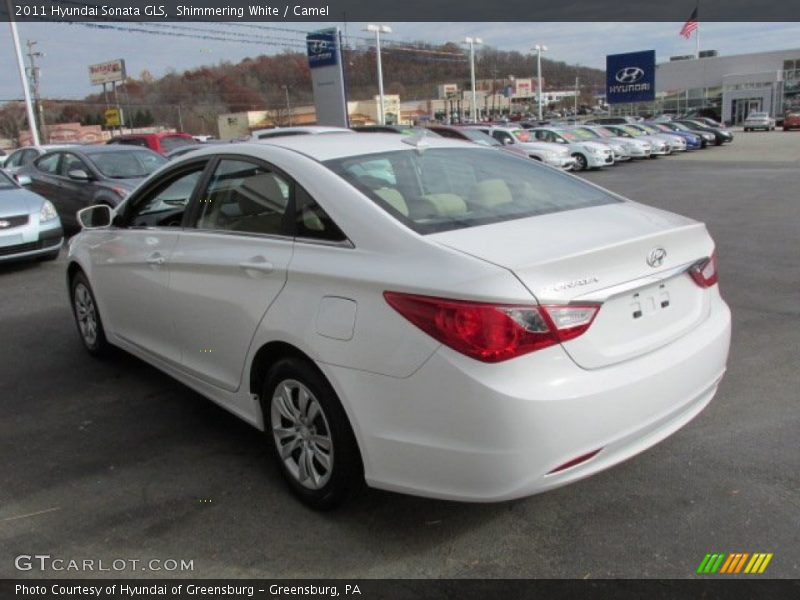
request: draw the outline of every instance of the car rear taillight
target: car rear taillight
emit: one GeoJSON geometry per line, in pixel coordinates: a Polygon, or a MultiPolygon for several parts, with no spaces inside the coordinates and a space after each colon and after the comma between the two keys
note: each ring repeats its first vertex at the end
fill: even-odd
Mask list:
{"type": "Polygon", "coordinates": [[[503,361],[575,338],[582,334],[589,328],[599,309],[598,304],[532,306],[495,304],[448,299],[386,291],[384,295],[387,302],[405,318],[440,342],[461,353],[481,361],[491,363],[503,361]]]}
{"type": "Polygon", "coordinates": [[[690,268],[688,272],[697,285],[703,288],[708,288],[714,285],[718,282],[717,263],[716,253],[714,252],[712,256],[696,263],[690,268]]]}

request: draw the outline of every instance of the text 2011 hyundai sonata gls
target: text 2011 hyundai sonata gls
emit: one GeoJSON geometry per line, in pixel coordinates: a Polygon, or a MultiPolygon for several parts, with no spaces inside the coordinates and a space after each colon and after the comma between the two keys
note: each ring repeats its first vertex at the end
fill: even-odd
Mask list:
{"type": "Polygon", "coordinates": [[[301,136],[199,150],[151,175],[116,211],[98,206],[80,212],[85,229],[70,244],[68,276],[71,301],[81,338],[91,354],[100,354],[112,344],[148,361],[265,432],[289,485],[304,502],[321,509],[335,505],[365,482],[374,487],[446,499],[492,501],[522,497],[586,477],[641,452],[685,425],[711,401],[726,367],[731,315],[718,290],[714,244],[702,223],[629,201],[574,177],[511,155],[454,140],[377,134],[301,136]]]}

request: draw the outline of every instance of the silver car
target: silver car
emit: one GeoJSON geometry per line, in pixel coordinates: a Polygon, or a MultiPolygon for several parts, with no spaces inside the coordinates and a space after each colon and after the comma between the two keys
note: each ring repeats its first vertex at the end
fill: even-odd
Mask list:
{"type": "Polygon", "coordinates": [[[771,118],[767,112],[751,112],[746,118],[743,124],[744,132],[760,129],[766,131],[775,130],[776,126],[776,122],[775,119],[771,118]]]}
{"type": "Polygon", "coordinates": [[[60,220],[53,204],[41,196],[23,188],[21,184],[29,184],[30,180],[27,176],[19,175],[19,183],[6,174],[0,171],[0,263],[20,259],[32,259],[53,260],[57,258],[63,242],[63,233],[60,220]]]}

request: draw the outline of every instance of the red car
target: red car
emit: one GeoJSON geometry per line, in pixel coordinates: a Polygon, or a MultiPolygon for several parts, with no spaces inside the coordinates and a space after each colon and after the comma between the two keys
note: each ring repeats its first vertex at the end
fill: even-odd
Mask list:
{"type": "Polygon", "coordinates": [[[148,148],[158,153],[163,155],[179,147],[200,143],[187,133],[165,132],[158,133],[142,134],[130,134],[118,136],[113,138],[106,143],[111,144],[118,144],[139,146],[148,148]]]}
{"type": "Polygon", "coordinates": [[[794,128],[800,129],[800,111],[794,111],[786,113],[783,123],[783,130],[788,131],[794,128]]]}

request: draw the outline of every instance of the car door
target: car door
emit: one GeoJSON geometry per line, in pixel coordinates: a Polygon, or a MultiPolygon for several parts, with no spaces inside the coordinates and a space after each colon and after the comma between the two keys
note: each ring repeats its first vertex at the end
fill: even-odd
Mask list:
{"type": "Polygon", "coordinates": [[[67,225],[78,225],[76,215],[78,211],[88,206],[92,203],[94,189],[91,180],[72,179],[69,174],[72,171],[82,171],[91,177],[92,171],[86,163],[78,156],[71,152],[64,152],[62,158],[59,169],[60,205],[59,211],[67,216],[67,225]]]}
{"type": "Polygon", "coordinates": [[[184,214],[191,198],[199,184],[208,160],[204,159],[174,168],[148,184],[129,198],[105,239],[95,244],[92,250],[92,281],[97,297],[103,300],[101,308],[107,331],[151,355],[166,361],[176,367],[180,367],[181,351],[173,320],[174,305],[169,296],[170,260],[179,237],[184,214]]]}
{"type": "Polygon", "coordinates": [[[62,219],[64,218],[64,212],[62,203],[60,201],[60,193],[58,171],[62,154],[61,152],[52,152],[43,155],[36,159],[30,167],[23,172],[31,176],[32,182],[30,186],[31,191],[39,194],[51,201],[62,219]]]}
{"type": "Polygon", "coordinates": [[[175,322],[183,350],[183,365],[190,374],[220,388],[230,391],[238,390],[245,358],[253,336],[266,311],[285,285],[288,267],[293,251],[291,208],[293,204],[294,183],[289,177],[268,164],[239,156],[222,156],[212,168],[204,191],[197,196],[189,222],[181,235],[170,262],[171,275],[170,282],[171,301],[176,308],[175,322]]]}

